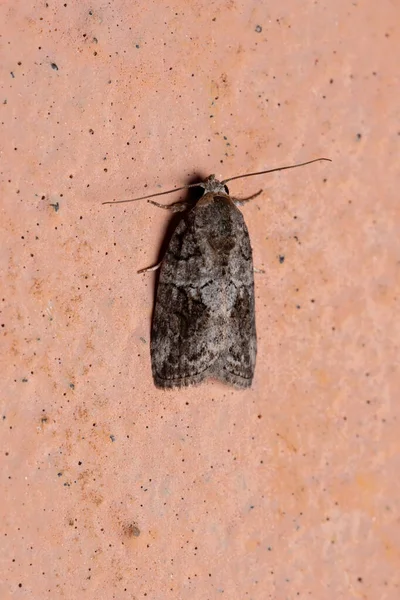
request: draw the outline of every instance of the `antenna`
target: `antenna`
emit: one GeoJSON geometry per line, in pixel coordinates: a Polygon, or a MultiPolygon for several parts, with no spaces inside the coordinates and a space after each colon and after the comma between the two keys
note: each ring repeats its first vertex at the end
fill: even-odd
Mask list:
{"type": "Polygon", "coordinates": [[[203,185],[203,182],[198,182],[200,183],[191,184],[181,187],[166,191],[152,194],[132,199],[113,201],[107,201],[101,204],[112,204],[125,203],[137,201],[156,197],[168,194],[190,188],[201,186],[203,185]]]}
{"type": "Polygon", "coordinates": [[[285,170],[299,167],[307,165],[315,162],[322,161],[327,161],[332,162],[332,160],[327,158],[318,158],[309,161],[292,165],[275,168],[258,172],[255,172],[247,174],[232,177],[228,179],[223,180],[221,183],[225,184],[226,183],[237,179],[249,177],[264,174],[285,170]]]}
{"type": "MultiPolygon", "coordinates": [[[[318,158],[309,161],[292,165],[280,167],[252,173],[236,176],[226,179],[221,182],[223,184],[237,179],[249,177],[285,170],[304,166],[315,162],[324,161],[332,162],[331,159],[325,158],[318,158]]],[[[172,189],[167,191],[155,193],[148,195],[132,199],[113,201],[107,201],[102,203],[103,205],[110,204],[115,204],[132,202],[156,197],[169,194],[178,191],[195,187],[204,187],[204,182],[199,182],[172,189]]]]}

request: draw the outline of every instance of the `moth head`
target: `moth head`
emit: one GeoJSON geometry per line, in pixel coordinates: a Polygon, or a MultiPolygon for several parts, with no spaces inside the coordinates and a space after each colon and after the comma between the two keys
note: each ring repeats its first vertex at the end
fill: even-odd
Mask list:
{"type": "Polygon", "coordinates": [[[216,194],[221,192],[229,195],[229,191],[227,187],[224,183],[217,180],[214,174],[211,174],[202,182],[196,185],[203,188],[205,193],[211,193],[216,194]]]}

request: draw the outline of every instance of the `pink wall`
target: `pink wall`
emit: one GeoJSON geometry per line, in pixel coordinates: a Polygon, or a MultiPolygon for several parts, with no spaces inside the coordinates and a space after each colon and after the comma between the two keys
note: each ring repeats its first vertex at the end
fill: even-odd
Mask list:
{"type": "Polygon", "coordinates": [[[2,350],[0,535],[0,598],[180,600],[398,599],[400,566],[399,305],[400,208],[399,199],[399,4],[394,2],[318,2],[196,1],[156,2],[45,1],[1,3],[1,190],[2,350]],[[264,187],[264,194],[242,209],[252,240],[255,266],[266,271],[256,275],[258,358],[253,389],[239,392],[214,382],[172,393],[153,388],[148,341],[156,276],[135,272],[157,261],[170,215],[144,202],[105,207],[101,203],[183,185],[195,175],[225,177],[318,157],[329,156],[334,161],[231,184],[231,193],[244,196],[264,187]]]}

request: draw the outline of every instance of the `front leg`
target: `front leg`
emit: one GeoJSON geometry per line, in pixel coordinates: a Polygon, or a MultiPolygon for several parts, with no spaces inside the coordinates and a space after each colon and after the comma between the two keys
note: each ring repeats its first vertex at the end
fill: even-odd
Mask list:
{"type": "Polygon", "coordinates": [[[165,210],[170,210],[173,212],[181,212],[189,208],[189,204],[184,202],[178,202],[168,205],[164,205],[157,202],[156,201],[148,200],[148,202],[160,208],[167,209],[165,210]]]}
{"type": "Polygon", "coordinates": [[[234,203],[237,206],[241,206],[245,204],[247,202],[255,198],[261,194],[263,190],[262,189],[248,197],[240,199],[240,198],[231,197],[231,199],[234,203]]]}

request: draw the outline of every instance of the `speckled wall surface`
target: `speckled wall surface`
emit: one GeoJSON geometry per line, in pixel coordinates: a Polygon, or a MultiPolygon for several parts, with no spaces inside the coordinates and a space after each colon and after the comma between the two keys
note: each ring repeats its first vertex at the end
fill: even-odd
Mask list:
{"type": "Polygon", "coordinates": [[[107,1],[19,2],[1,4],[1,269],[2,273],[1,516],[0,598],[193,600],[340,599],[397,600],[400,596],[399,264],[400,259],[399,60],[400,5],[396,1],[366,2],[229,1],[157,2],[107,1]],[[326,155],[334,161],[231,184],[231,193],[245,195],[264,187],[264,194],[242,209],[252,240],[255,266],[266,271],[256,275],[258,359],[253,389],[239,392],[214,382],[176,392],[156,391],[151,378],[149,342],[155,275],[135,272],[157,261],[171,215],[146,203],[103,207],[102,202],[175,187],[213,172],[222,178],[326,155]]]}

